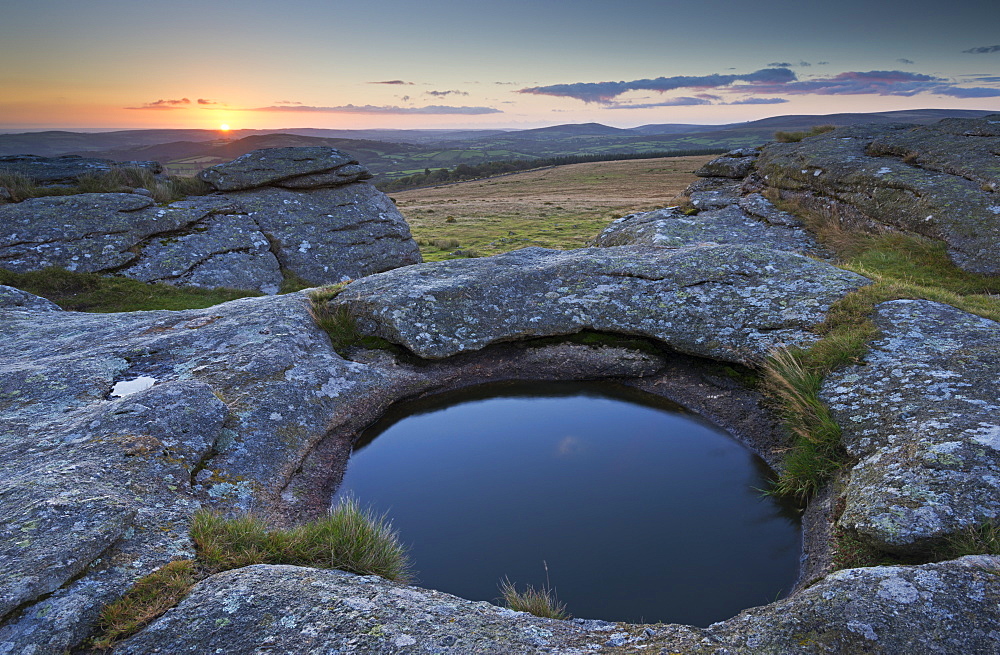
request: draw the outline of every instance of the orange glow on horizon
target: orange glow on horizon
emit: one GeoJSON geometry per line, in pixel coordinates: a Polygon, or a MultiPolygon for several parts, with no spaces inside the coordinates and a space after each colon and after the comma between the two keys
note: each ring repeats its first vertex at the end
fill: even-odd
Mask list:
{"type": "Polygon", "coordinates": [[[227,132],[231,130],[231,128],[229,124],[224,123],[219,126],[219,130],[223,132],[227,132]]]}

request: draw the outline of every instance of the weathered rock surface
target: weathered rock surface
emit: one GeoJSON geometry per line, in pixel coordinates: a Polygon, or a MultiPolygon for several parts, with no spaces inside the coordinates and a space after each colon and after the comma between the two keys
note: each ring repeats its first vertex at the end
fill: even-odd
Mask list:
{"type": "Polygon", "coordinates": [[[731,151],[707,163],[694,173],[701,177],[717,177],[737,179],[743,179],[752,169],[759,153],[756,148],[745,148],[731,151]]]}
{"type": "Polygon", "coordinates": [[[261,647],[278,652],[403,653],[407,652],[480,653],[592,652],[608,641],[616,624],[603,622],[579,623],[542,619],[486,603],[469,601],[441,592],[394,584],[375,576],[362,577],[345,573],[288,566],[258,566],[223,573],[205,580],[177,609],[115,651],[124,654],[148,653],[157,648],[170,653],[249,652],[261,647]]]}
{"type": "Polygon", "coordinates": [[[570,334],[586,329],[653,337],[680,351],[731,362],[758,363],[773,347],[808,343],[817,338],[806,329],[820,321],[832,302],[868,282],[865,278],[792,253],[729,245],[670,249],[595,248],[567,251],[527,248],[489,258],[438,262],[384,273],[354,282],[330,303],[348,308],[362,332],[390,340],[423,357],[438,358],[500,342],[535,336],[570,334]]]}
{"type": "MultiPolygon", "coordinates": [[[[595,239],[594,245],[601,247],[630,245],[637,246],[680,247],[711,243],[756,246],[805,254],[821,255],[825,252],[818,246],[810,234],[800,227],[777,223],[771,224],[745,211],[738,205],[732,204],[720,209],[700,212],[690,216],[671,208],[629,215],[614,221],[595,239]]],[[[772,206],[773,216],[782,213],[772,206]]],[[[763,203],[771,204],[761,197],[763,203]]]]}
{"type": "Polygon", "coordinates": [[[430,590],[393,584],[376,577],[282,566],[254,566],[217,575],[202,582],[180,605],[115,651],[126,655],[159,651],[181,653],[240,653],[262,648],[283,652],[318,653],[550,653],[679,652],[696,654],[873,653],[890,655],[903,652],[990,653],[1000,649],[1000,588],[995,579],[1000,557],[967,557],[955,561],[911,567],[879,567],[839,571],[792,598],[745,611],[734,618],[702,629],[676,625],[641,626],[592,620],[559,621],[540,618],[430,590]]]}
{"type": "Polygon", "coordinates": [[[421,256],[403,217],[389,198],[369,184],[358,183],[339,187],[300,191],[272,188],[257,189],[228,193],[227,197],[239,203],[248,216],[269,239],[282,267],[313,284],[327,284],[360,277],[420,262],[421,256]]]}
{"type": "Polygon", "coordinates": [[[845,494],[846,508],[839,523],[881,549],[906,553],[931,546],[942,537],[1000,518],[1000,324],[941,304],[927,301],[896,300],[879,305],[874,319],[883,333],[861,364],[834,373],[825,380],[822,394],[843,430],[843,441],[850,454],[860,459],[850,474],[845,494]]]}
{"type": "Polygon", "coordinates": [[[1000,114],[978,119],[948,120],[929,126],[895,125],[845,127],[795,143],[776,143],[765,145],[755,167],[766,183],[803,202],[839,214],[847,223],[889,226],[947,242],[954,263],[969,272],[1000,275],[1000,196],[996,195],[1000,184],[1000,137],[996,128],[1000,121],[1000,114]]]}
{"type": "Polygon", "coordinates": [[[693,183],[686,191],[692,205],[702,211],[718,209],[722,209],[738,203],[741,192],[741,183],[725,178],[706,178],[699,183],[693,183]]]}
{"type": "Polygon", "coordinates": [[[146,282],[165,281],[184,286],[225,287],[244,289],[257,289],[268,294],[277,294],[283,280],[279,262],[270,249],[270,243],[256,224],[246,214],[216,214],[205,216],[196,226],[185,234],[155,238],[148,241],[136,263],[120,271],[122,275],[146,282]]]}
{"type": "Polygon", "coordinates": [[[316,285],[354,278],[422,261],[404,218],[387,197],[370,185],[357,182],[371,175],[343,152],[327,148],[284,148],[255,151],[236,161],[206,171],[206,177],[226,189],[247,189],[249,184],[279,184],[290,188],[263,187],[221,195],[198,197],[157,208],[152,199],[140,194],[89,194],[33,199],[0,207],[0,266],[20,273],[57,265],[73,271],[121,275],[147,282],[165,282],[179,285],[252,289],[268,294],[277,293],[287,272],[316,285]]]}
{"type": "Polygon", "coordinates": [[[201,172],[198,176],[220,191],[235,191],[267,186],[286,186],[290,188],[310,188],[340,185],[371,178],[371,174],[349,155],[336,149],[323,147],[287,147],[259,149],[241,156],[231,162],[214,166],[201,172]]]}
{"type": "Polygon", "coordinates": [[[59,312],[0,311],[0,453],[7,469],[0,484],[4,584],[0,588],[2,614],[19,605],[38,601],[0,626],[0,652],[19,652],[32,644],[42,652],[61,652],[88,634],[101,605],[119,596],[137,577],[174,558],[193,555],[186,528],[191,512],[205,501],[220,505],[249,503],[272,494],[304,451],[324,434],[342,394],[368,394],[383,380],[378,371],[345,361],[332,352],[326,335],[313,325],[303,296],[295,295],[235,302],[199,311],[99,315],[59,312]],[[109,395],[117,382],[151,376],[157,383],[147,389],[117,399],[109,395]],[[63,616],[65,625],[44,617],[63,616]]]}
{"type": "Polygon", "coordinates": [[[1000,653],[1000,588],[995,573],[1000,567],[1000,557],[970,556],[951,561],[914,566],[872,567],[838,571],[793,597],[766,606],[745,611],[733,619],[712,626],[706,631],[714,643],[688,652],[722,654],[728,652],[767,655],[782,655],[788,653],[868,653],[884,655],[903,653],[1000,653]]]}
{"type": "Polygon", "coordinates": [[[98,193],[32,199],[0,207],[0,266],[18,273],[56,266],[79,272],[95,272],[115,270],[137,259],[136,248],[151,236],[162,233],[174,233],[190,226],[209,214],[209,210],[184,206],[157,207],[152,199],[141,195],[120,193],[98,193]]]}
{"type": "Polygon", "coordinates": [[[90,175],[100,175],[119,167],[133,167],[146,169],[155,174],[163,174],[163,168],[158,162],[148,161],[133,161],[121,162],[104,159],[68,155],[57,157],[46,157],[35,155],[2,155],[0,159],[0,169],[22,174],[43,186],[59,184],[74,184],[82,177],[90,175]]]}
{"type": "Polygon", "coordinates": [[[61,311],[60,307],[51,301],[12,287],[4,285],[0,285],[0,310],[9,309],[20,309],[34,311],[61,311]]]}
{"type": "Polygon", "coordinates": [[[750,193],[738,199],[738,206],[745,212],[762,220],[766,223],[772,225],[791,227],[802,227],[802,221],[792,214],[781,210],[759,193],[750,193]]]}

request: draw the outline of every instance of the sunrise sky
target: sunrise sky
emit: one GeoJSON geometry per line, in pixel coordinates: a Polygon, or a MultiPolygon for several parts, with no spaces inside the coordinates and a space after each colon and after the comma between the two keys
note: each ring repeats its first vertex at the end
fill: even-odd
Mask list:
{"type": "Polygon", "coordinates": [[[1000,109],[1000,3],[980,0],[841,0],[837,2],[692,0],[508,0],[473,2],[466,0],[313,0],[255,1],[37,0],[8,4],[0,16],[0,131],[52,128],[217,128],[223,123],[239,128],[323,127],[336,128],[525,128],[564,123],[596,122],[623,127],[654,123],[728,123],[779,115],[924,108],[1000,109]]]}

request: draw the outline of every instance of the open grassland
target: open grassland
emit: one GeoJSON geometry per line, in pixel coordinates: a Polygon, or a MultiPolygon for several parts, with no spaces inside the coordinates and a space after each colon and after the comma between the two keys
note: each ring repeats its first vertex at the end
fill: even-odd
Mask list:
{"type": "Polygon", "coordinates": [[[407,220],[427,262],[471,255],[488,256],[532,245],[564,249],[584,247],[613,219],[635,212],[667,207],[696,177],[691,173],[713,157],[713,155],[576,164],[514,174],[494,178],[391,193],[407,220]]]}

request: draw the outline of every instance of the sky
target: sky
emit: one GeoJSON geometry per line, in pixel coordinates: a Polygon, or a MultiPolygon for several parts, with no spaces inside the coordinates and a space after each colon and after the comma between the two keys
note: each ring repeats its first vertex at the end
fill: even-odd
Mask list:
{"type": "Polygon", "coordinates": [[[100,128],[276,129],[286,127],[347,128],[530,128],[556,124],[595,122],[623,128],[655,123],[723,124],[788,114],[817,114],[927,108],[1000,109],[1000,3],[983,0],[840,0],[836,2],[695,0],[416,0],[250,0],[241,2],[222,0],[38,0],[9,3],[0,21],[0,131],[100,128]]]}

